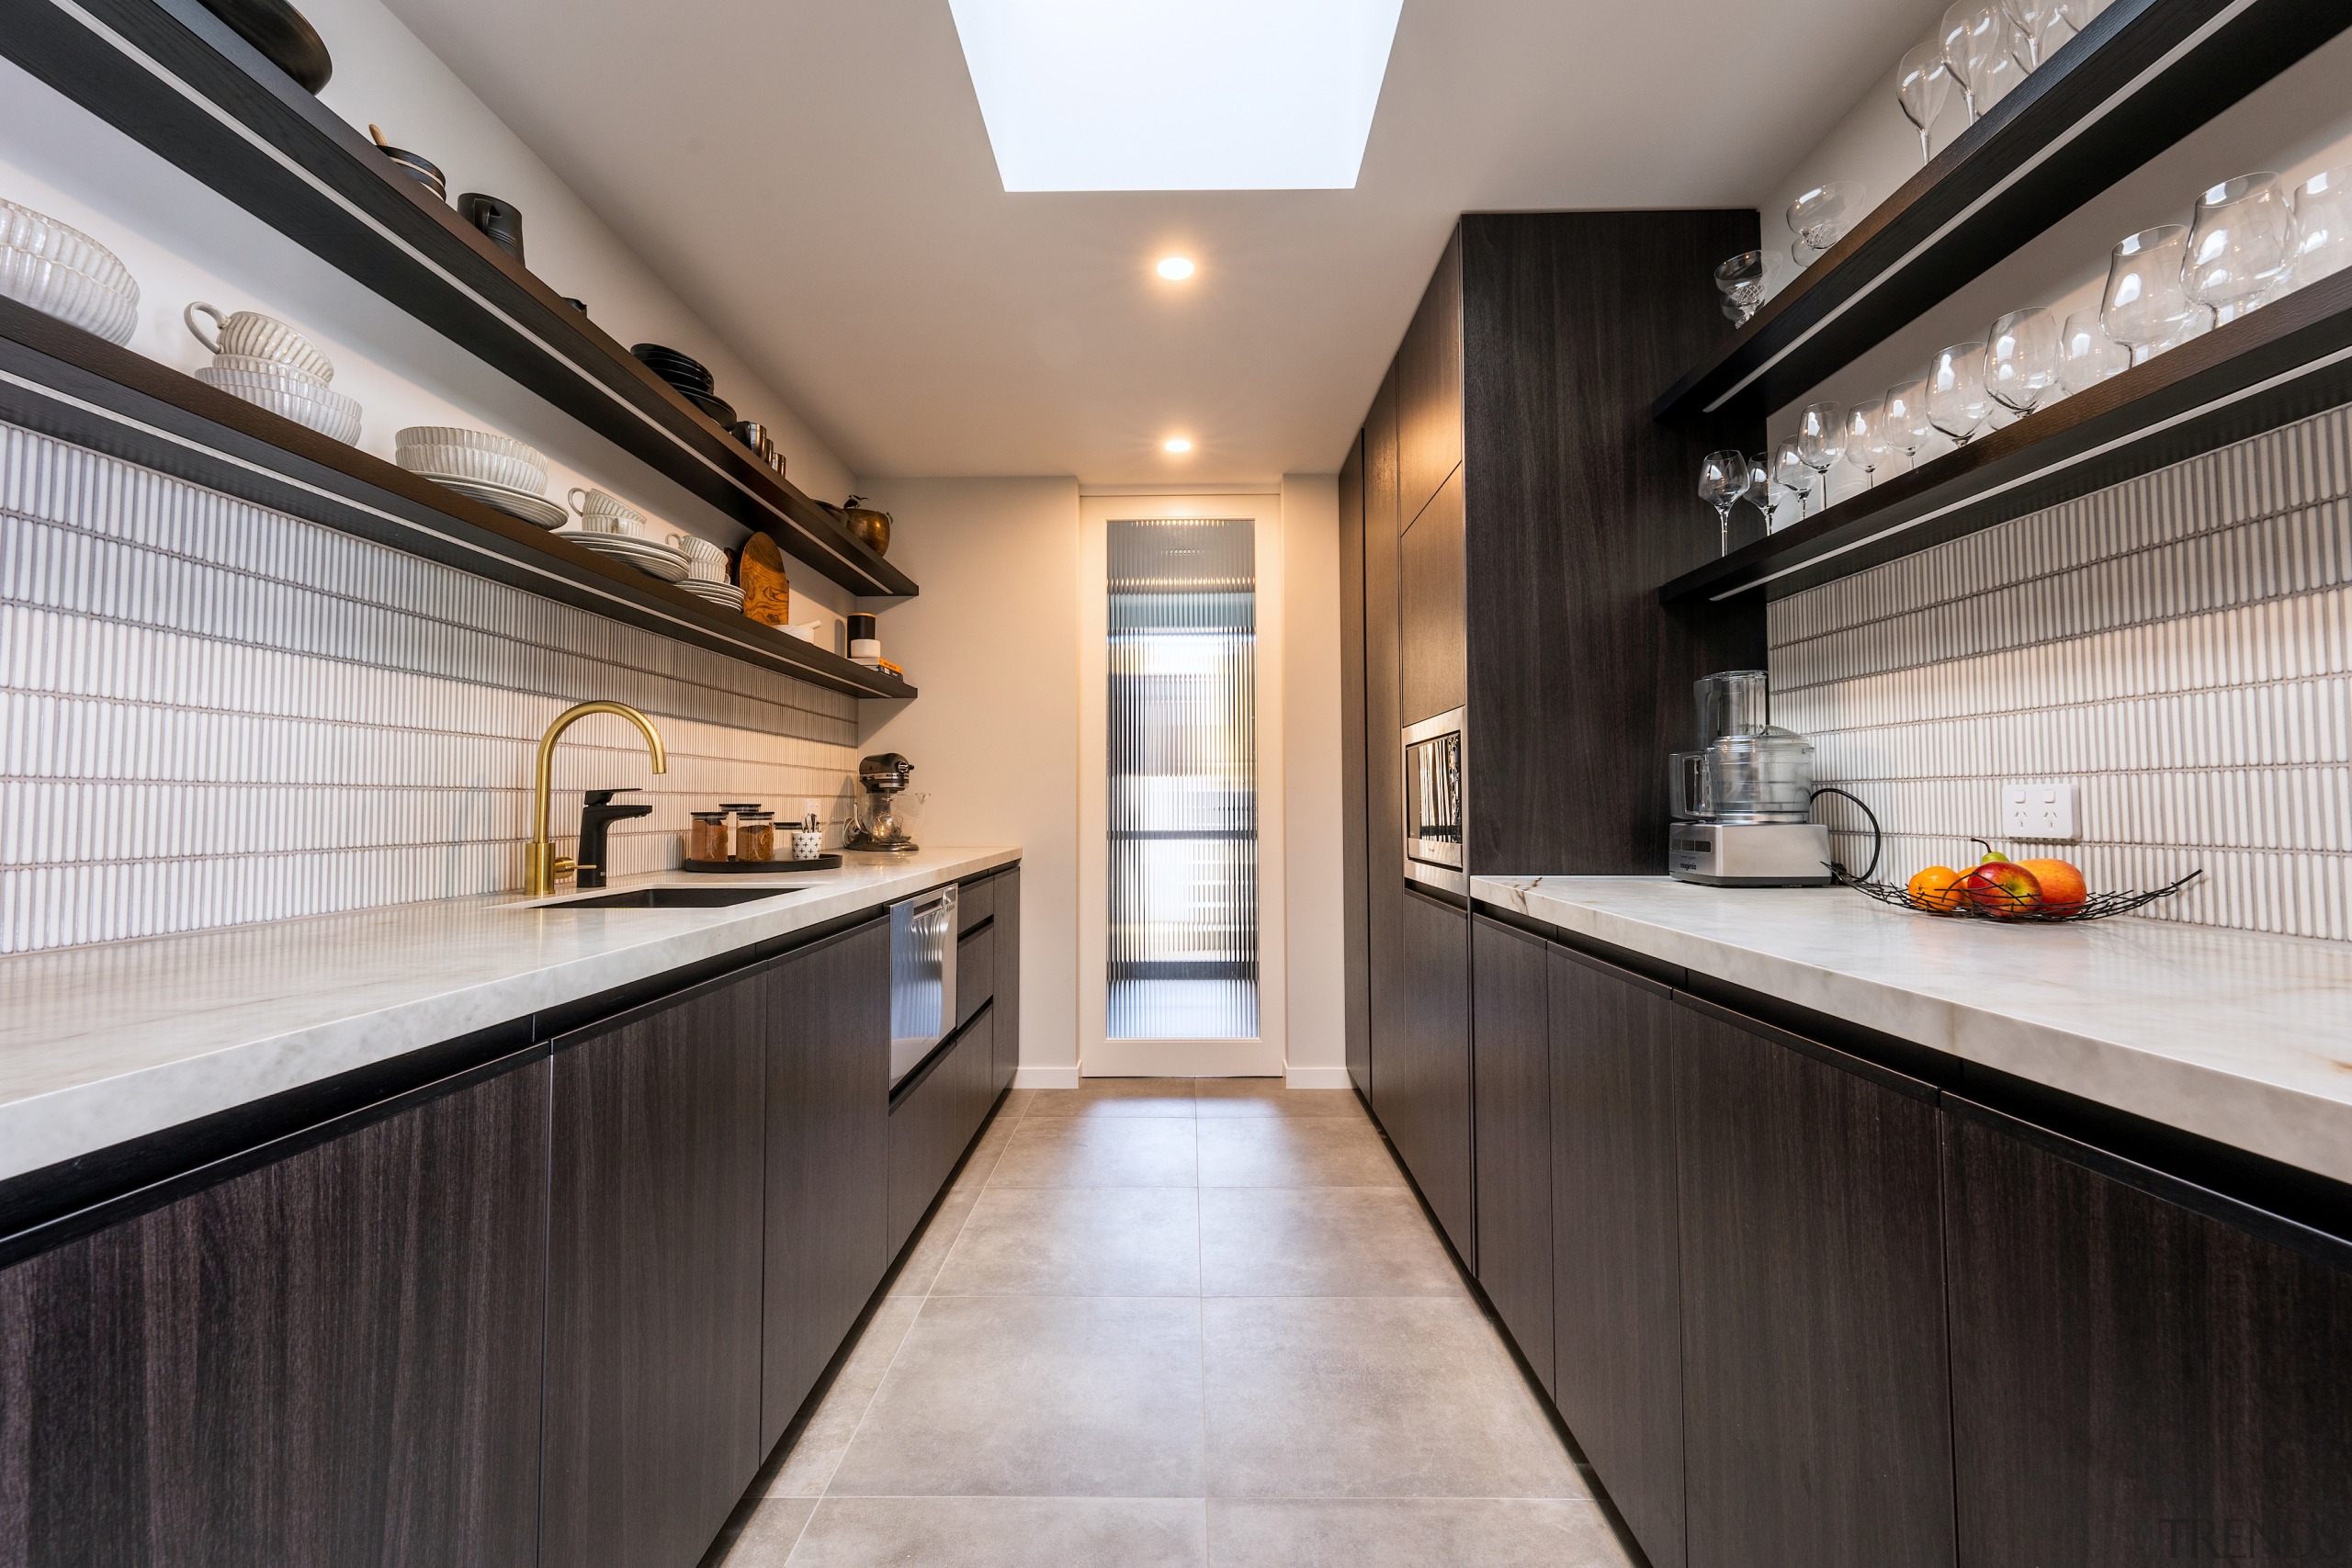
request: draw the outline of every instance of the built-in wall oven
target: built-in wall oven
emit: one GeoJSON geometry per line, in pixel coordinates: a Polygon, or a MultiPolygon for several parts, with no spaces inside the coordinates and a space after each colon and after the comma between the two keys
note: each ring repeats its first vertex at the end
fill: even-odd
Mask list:
{"type": "Polygon", "coordinates": [[[1457,894],[1466,894],[1464,793],[1466,756],[1466,708],[1456,708],[1403,728],[1403,827],[1406,875],[1410,879],[1457,894]]]}
{"type": "Polygon", "coordinates": [[[890,1083],[894,1088],[938,1046],[954,1026],[957,976],[957,887],[950,886],[890,905],[890,1083]]]}

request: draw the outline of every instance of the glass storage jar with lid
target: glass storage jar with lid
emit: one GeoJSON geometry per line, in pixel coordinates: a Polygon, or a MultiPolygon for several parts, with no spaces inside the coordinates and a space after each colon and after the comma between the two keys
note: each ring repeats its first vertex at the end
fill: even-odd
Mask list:
{"type": "Polygon", "coordinates": [[[723,809],[693,812],[688,858],[704,863],[723,862],[729,858],[729,813],[723,809]]]}
{"type": "Polygon", "coordinates": [[[769,863],[775,861],[775,833],[773,813],[760,811],[739,813],[736,829],[736,860],[752,863],[769,863]]]}

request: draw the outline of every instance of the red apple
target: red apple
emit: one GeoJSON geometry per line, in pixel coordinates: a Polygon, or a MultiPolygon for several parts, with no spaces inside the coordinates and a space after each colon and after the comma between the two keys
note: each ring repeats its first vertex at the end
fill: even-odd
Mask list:
{"type": "Polygon", "coordinates": [[[2042,903],[2040,885],[2033,874],[2018,863],[1989,860],[1973,870],[1962,883],[1962,893],[1973,907],[1997,918],[2012,918],[2038,910],[2042,903]]]}

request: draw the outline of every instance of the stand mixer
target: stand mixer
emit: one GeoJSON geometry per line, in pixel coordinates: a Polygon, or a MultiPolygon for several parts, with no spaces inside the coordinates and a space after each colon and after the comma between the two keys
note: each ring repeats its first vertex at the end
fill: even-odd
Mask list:
{"type": "Polygon", "coordinates": [[[843,848],[850,851],[908,853],[920,848],[913,837],[915,819],[927,796],[905,792],[915,766],[901,753],[892,752],[866,756],[860,761],[859,778],[864,792],[854,805],[843,848]]]}
{"type": "Polygon", "coordinates": [[[1717,886],[1793,886],[1830,885],[1831,848],[1826,826],[1811,821],[1814,747],[1802,736],[1769,724],[1769,672],[1739,670],[1707,676],[1695,684],[1702,750],[1674,754],[1672,781],[1675,816],[1669,837],[1669,874],[1677,879],[1717,886]]]}

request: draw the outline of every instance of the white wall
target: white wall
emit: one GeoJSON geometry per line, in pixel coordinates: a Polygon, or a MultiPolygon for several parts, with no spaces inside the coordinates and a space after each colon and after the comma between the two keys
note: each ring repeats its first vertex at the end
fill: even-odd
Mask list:
{"type": "Polygon", "coordinates": [[[1282,608],[1284,623],[1283,700],[1286,1024],[1287,1080],[1295,1088],[1346,1088],[1344,1014],[1339,514],[1336,476],[1285,476],[1281,490],[1285,558],[1282,608]]]}
{"type": "Polygon", "coordinates": [[[897,607],[882,626],[885,655],[903,666],[922,694],[910,704],[863,703],[862,752],[901,750],[916,764],[915,787],[930,795],[921,836],[938,844],[1015,844],[1023,850],[1021,1082],[1026,1087],[1072,1087],[1077,1076],[1078,588],[1079,490],[1074,479],[871,480],[871,494],[897,521],[890,558],[927,587],[922,595],[897,607]]]}
{"type": "MultiPolygon", "coordinates": [[[[582,425],[511,382],[185,173],[7,62],[0,62],[0,195],[82,228],[119,254],[141,286],[141,308],[132,349],[189,371],[210,358],[181,323],[181,309],[192,299],[281,316],[313,338],[336,364],[335,386],[363,405],[362,449],[390,459],[395,430],[413,423],[461,423],[499,430],[537,446],[551,459],[551,497],[576,483],[606,487],[681,525],[731,545],[742,531],[582,425]]],[[[311,0],[304,7],[334,53],[335,72],[322,99],[361,130],[374,120],[392,141],[429,155],[447,172],[451,196],[478,189],[513,200],[522,209],[529,265],[560,293],[584,299],[594,321],[621,342],[661,341],[689,351],[714,368],[720,392],[743,414],[775,425],[792,479],[812,494],[837,500],[850,486],[848,470],[805,425],[504,124],[376,0],[311,0]]],[[[794,587],[834,609],[849,607],[847,595],[806,569],[793,571],[794,587]]]]}

